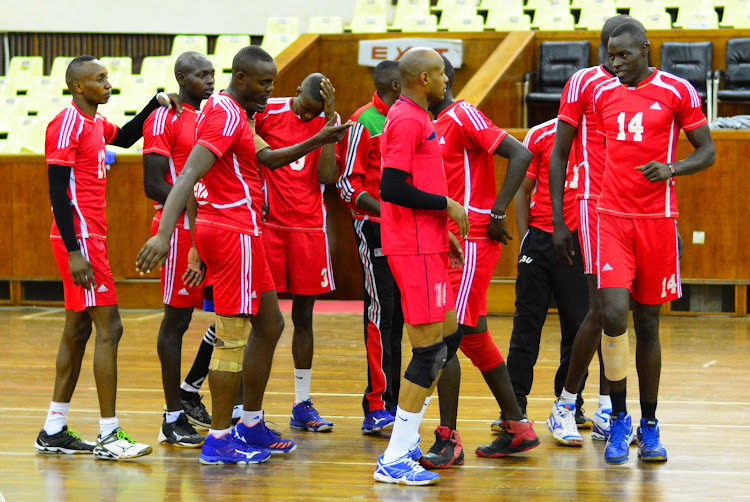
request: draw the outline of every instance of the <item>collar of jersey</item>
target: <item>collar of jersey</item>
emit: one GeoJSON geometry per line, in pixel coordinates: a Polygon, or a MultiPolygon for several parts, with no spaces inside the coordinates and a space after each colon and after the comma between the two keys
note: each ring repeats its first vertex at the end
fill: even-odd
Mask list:
{"type": "Polygon", "coordinates": [[[187,103],[183,102],[182,105],[183,105],[183,109],[186,110],[194,112],[196,112],[196,109],[191,105],[187,103]]]}
{"type": "Polygon", "coordinates": [[[460,100],[456,100],[443,110],[439,113],[435,120],[438,120],[452,109],[457,106],[462,102],[465,100],[461,99],[458,99],[460,100]]]}
{"type": "Polygon", "coordinates": [[[373,97],[372,102],[377,111],[386,116],[390,108],[388,105],[387,106],[375,91],[373,97]]]}
{"type": "Polygon", "coordinates": [[[403,101],[416,108],[426,114],[428,112],[422,108],[422,107],[412,100],[402,95],[400,97],[399,95],[399,100],[403,101]]]}
{"type": "Polygon", "coordinates": [[[659,72],[658,70],[652,67],[649,67],[652,71],[651,75],[649,76],[634,87],[629,87],[625,86],[630,90],[636,90],[641,88],[651,83],[656,77],[659,72]]]}
{"type": "Polygon", "coordinates": [[[94,122],[96,115],[100,112],[95,112],[95,116],[93,118],[89,116],[82,112],[73,99],[71,99],[71,103],[79,114],[83,119],[90,122],[94,122]]]}

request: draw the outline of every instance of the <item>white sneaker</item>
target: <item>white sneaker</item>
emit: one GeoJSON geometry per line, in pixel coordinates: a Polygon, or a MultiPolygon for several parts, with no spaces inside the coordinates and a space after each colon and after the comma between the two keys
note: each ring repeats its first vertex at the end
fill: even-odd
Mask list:
{"type": "Polygon", "coordinates": [[[130,459],[146,455],[152,452],[152,448],[145,444],[138,443],[135,441],[119,427],[110,434],[104,438],[98,437],[96,446],[93,451],[93,455],[100,459],[115,460],[130,459]]]}
{"type": "Polygon", "coordinates": [[[597,440],[606,441],[609,435],[610,425],[610,419],[611,409],[605,409],[599,408],[594,415],[593,420],[592,434],[591,435],[593,440],[597,440]]]}
{"type": "Polygon", "coordinates": [[[564,445],[573,446],[582,446],[583,441],[576,424],[575,417],[575,411],[576,407],[575,403],[560,404],[558,399],[553,405],[553,408],[547,421],[548,428],[558,442],[564,445]]]}

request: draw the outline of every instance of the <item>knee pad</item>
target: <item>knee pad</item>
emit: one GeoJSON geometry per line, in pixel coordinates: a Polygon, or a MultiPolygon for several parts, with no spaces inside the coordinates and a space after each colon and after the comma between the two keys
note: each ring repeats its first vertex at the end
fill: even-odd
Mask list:
{"type": "Polygon", "coordinates": [[[495,368],[504,362],[504,358],[496,345],[492,339],[488,330],[482,333],[466,335],[464,336],[460,347],[465,356],[469,358],[474,366],[482,372],[488,371],[495,368]]]}
{"type": "Polygon", "coordinates": [[[602,333],[601,344],[601,348],[602,360],[604,364],[604,372],[607,379],[612,382],[616,382],[624,379],[627,377],[629,358],[629,347],[628,334],[627,330],[623,335],[612,337],[602,333]]]}
{"type": "Polygon", "coordinates": [[[412,349],[412,358],[407,368],[404,376],[407,381],[427,389],[430,389],[445,364],[447,356],[447,348],[445,342],[442,341],[438,343],[428,347],[412,349]]]}
{"type": "Polygon", "coordinates": [[[452,359],[456,354],[462,341],[463,336],[463,332],[460,326],[458,326],[456,332],[448,336],[443,339],[446,345],[447,351],[446,359],[446,363],[452,359]]]}
{"type": "Polygon", "coordinates": [[[238,317],[227,317],[216,315],[215,329],[216,335],[214,348],[209,366],[209,369],[213,371],[221,371],[233,373],[238,373],[242,371],[243,367],[244,352],[248,337],[251,327],[249,319],[238,317]]]}

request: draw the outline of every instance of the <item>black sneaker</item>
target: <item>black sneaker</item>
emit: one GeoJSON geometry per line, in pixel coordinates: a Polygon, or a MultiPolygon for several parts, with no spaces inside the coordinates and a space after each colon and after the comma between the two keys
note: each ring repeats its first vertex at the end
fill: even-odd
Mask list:
{"type": "Polygon", "coordinates": [[[593,423],[592,419],[586,416],[584,411],[582,407],[578,406],[577,405],[575,415],[575,419],[576,425],[578,429],[590,429],[593,427],[593,423]]]}
{"type": "Polygon", "coordinates": [[[42,429],[39,434],[35,443],[34,448],[41,453],[84,454],[92,454],[96,443],[83,440],[79,434],[69,429],[66,424],[61,431],[53,435],[49,435],[42,429]]]}
{"type": "Polygon", "coordinates": [[[166,423],[166,413],[158,436],[159,442],[173,445],[178,447],[195,448],[199,447],[203,444],[205,437],[197,432],[193,426],[189,422],[185,413],[181,413],[176,421],[172,423],[166,423]]]}
{"type": "MultiPolygon", "coordinates": [[[[282,436],[282,433],[278,430],[274,429],[270,427],[267,427],[273,434],[279,438],[283,437],[282,436]]],[[[239,422],[241,417],[233,417],[232,420],[232,427],[236,426],[238,422],[239,422]]],[[[266,425],[271,424],[276,425],[274,422],[266,421],[265,420],[266,425]]]]}
{"type": "Polygon", "coordinates": [[[440,469],[441,468],[446,469],[456,465],[464,465],[464,455],[462,442],[458,431],[450,429],[444,426],[438,426],[435,432],[436,441],[429,451],[419,459],[419,463],[426,468],[440,469]]]}
{"type": "Polygon", "coordinates": [[[202,395],[196,393],[183,391],[181,394],[181,402],[187,418],[192,424],[205,428],[210,428],[212,420],[211,416],[202,402],[202,395]]]}

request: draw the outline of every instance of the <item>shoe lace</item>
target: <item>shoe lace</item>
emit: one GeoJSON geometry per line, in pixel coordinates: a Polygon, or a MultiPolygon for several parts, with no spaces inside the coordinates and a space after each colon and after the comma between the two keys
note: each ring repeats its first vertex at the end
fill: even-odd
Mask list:
{"type": "Polygon", "coordinates": [[[68,429],[65,431],[65,435],[66,434],[76,439],[77,439],[81,440],[82,438],[81,434],[74,431],[70,429],[68,429]]]}
{"type": "Polygon", "coordinates": [[[619,419],[611,421],[610,436],[610,442],[613,444],[618,444],[624,442],[627,434],[627,429],[624,418],[623,419],[619,419]]]}
{"type": "Polygon", "coordinates": [[[573,429],[577,429],[575,417],[575,412],[563,406],[560,413],[562,422],[563,428],[566,431],[573,429]]]}
{"type": "Polygon", "coordinates": [[[135,444],[137,442],[131,438],[128,434],[121,429],[116,430],[116,437],[120,440],[124,440],[131,444],[135,444]]]}
{"type": "Polygon", "coordinates": [[[446,443],[449,443],[449,439],[445,439],[436,431],[434,431],[436,437],[436,441],[429,450],[429,453],[440,454],[445,448],[446,443]]]}
{"type": "Polygon", "coordinates": [[[645,446],[650,449],[658,447],[659,443],[656,427],[645,426],[641,427],[642,435],[642,441],[645,446]]]}

